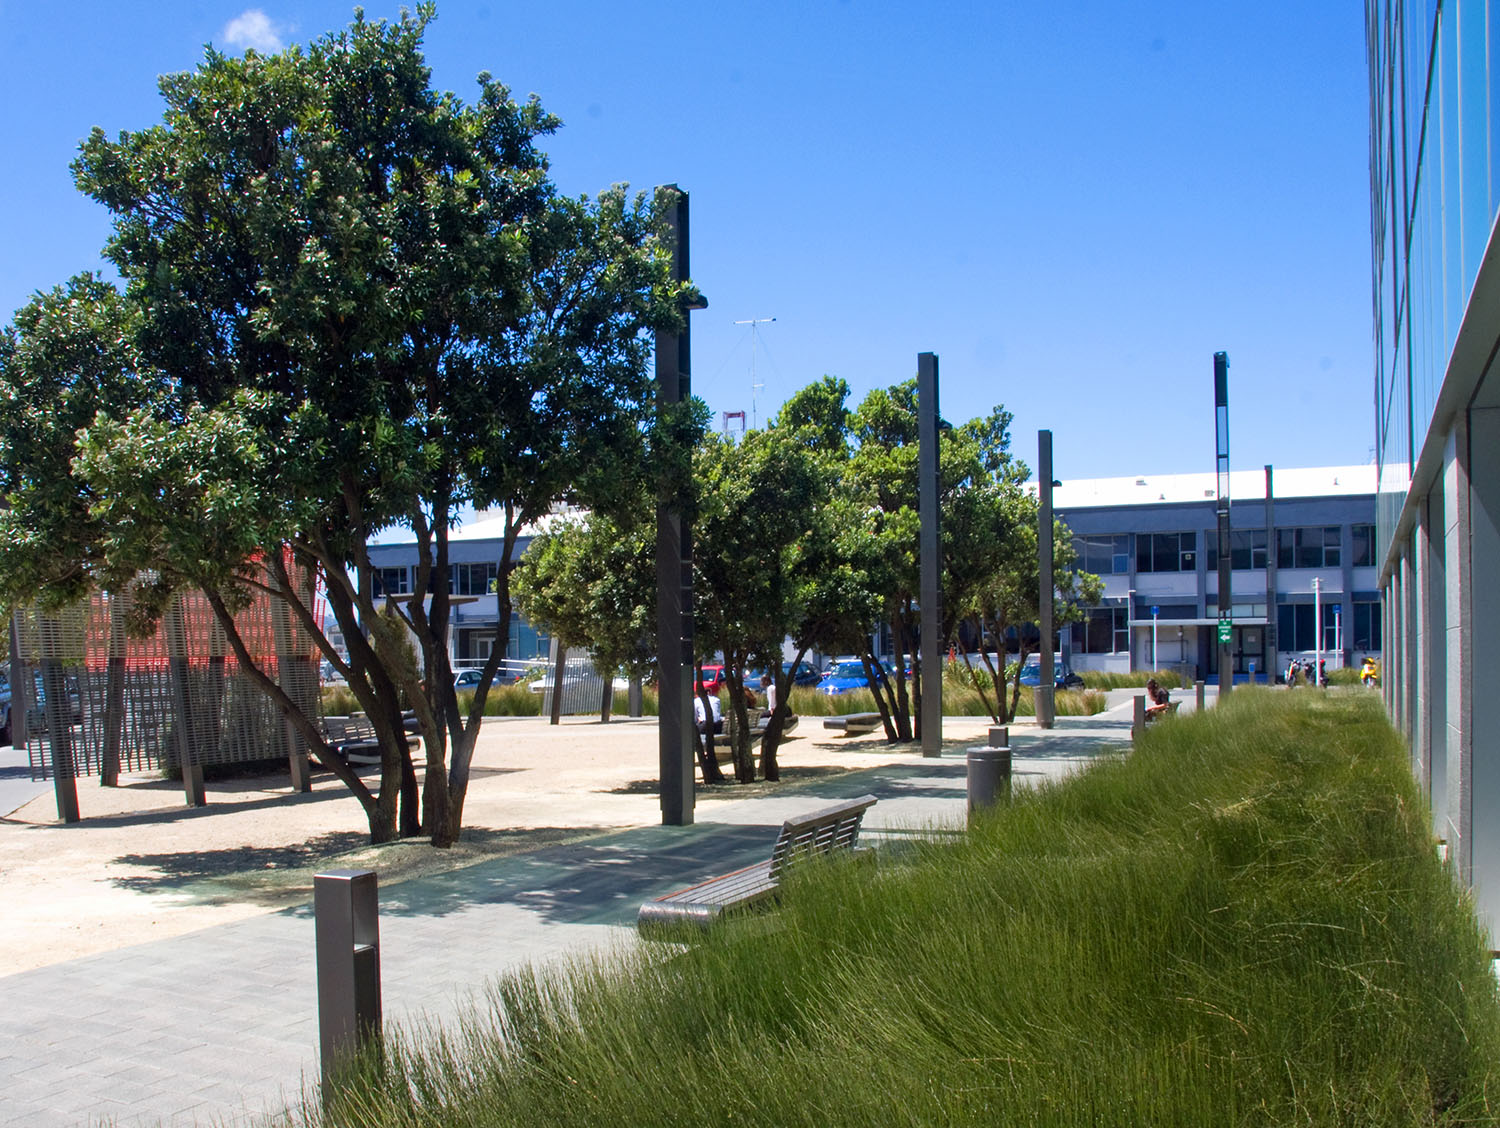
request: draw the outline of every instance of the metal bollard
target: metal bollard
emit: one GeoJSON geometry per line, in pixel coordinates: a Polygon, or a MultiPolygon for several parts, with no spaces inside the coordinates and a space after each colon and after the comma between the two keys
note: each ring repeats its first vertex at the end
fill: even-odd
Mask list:
{"type": "Polygon", "coordinates": [[[1196,705],[1197,711],[1202,712],[1205,707],[1205,683],[1202,679],[1195,682],[1196,698],[1196,705]]]}
{"type": "Polygon", "coordinates": [[[335,870],[314,875],[315,939],[322,1081],[325,1091],[329,1090],[342,1058],[359,1050],[370,1039],[380,1037],[382,1023],[380,978],[377,873],[369,870],[335,870]]]}
{"type": "Polygon", "coordinates": [[[1133,743],[1139,741],[1144,733],[1145,725],[1145,696],[1136,694],[1133,699],[1133,717],[1131,733],[1133,743]]]}
{"type": "Polygon", "coordinates": [[[1009,800],[1011,781],[1011,750],[1007,747],[972,748],[967,755],[967,814],[970,821],[977,810],[994,806],[1002,797],[1009,800]]]}
{"type": "Polygon", "coordinates": [[[1037,726],[1042,729],[1050,729],[1054,727],[1056,716],[1055,687],[1039,685],[1034,690],[1034,707],[1037,726]]]}

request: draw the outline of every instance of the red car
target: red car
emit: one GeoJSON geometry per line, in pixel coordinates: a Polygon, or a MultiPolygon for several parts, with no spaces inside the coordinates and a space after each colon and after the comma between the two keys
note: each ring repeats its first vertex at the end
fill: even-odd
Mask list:
{"type": "MultiPolygon", "coordinates": [[[[720,665],[706,665],[702,667],[703,675],[701,685],[709,694],[717,694],[723,687],[725,683],[724,667],[720,665]]],[[[693,692],[697,692],[698,687],[696,684],[693,692]]]]}

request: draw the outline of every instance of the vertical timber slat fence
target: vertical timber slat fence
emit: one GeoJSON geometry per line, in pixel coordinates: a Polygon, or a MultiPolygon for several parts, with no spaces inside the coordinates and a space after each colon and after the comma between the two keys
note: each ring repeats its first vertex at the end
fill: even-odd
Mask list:
{"type": "MultiPolygon", "coordinates": [[[[25,711],[16,733],[23,733],[32,779],[59,783],[59,815],[65,818],[62,785],[78,777],[98,776],[103,785],[115,786],[119,776],[181,769],[183,762],[195,767],[287,758],[296,788],[306,790],[306,749],[289,735],[277,707],[244,672],[205,596],[195,592],[175,596],[153,634],[132,638],[124,628],[134,605],[133,594],[100,593],[55,612],[24,606],[13,613],[18,660],[13,671],[13,712],[25,711]]],[[[260,593],[235,616],[235,626],[256,664],[279,683],[310,717],[318,713],[317,654],[311,635],[271,596],[260,593]]],[[[313,577],[293,571],[308,593],[312,590],[313,577]]]]}

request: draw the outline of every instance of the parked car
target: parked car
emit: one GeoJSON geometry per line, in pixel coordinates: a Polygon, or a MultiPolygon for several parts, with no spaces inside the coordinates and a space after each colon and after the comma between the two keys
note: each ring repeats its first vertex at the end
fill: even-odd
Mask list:
{"type": "Polygon", "coordinates": [[[455,689],[462,690],[476,690],[481,680],[481,671],[477,669],[465,669],[457,672],[454,679],[455,689]]]}
{"type": "MultiPolygon", "coordinates": [[[[857,658],[838,659],[817,686],[817,692],[829,695],[838,695],[861,689],[867,689],[870,685],[862,662],[857,658]]],[[[884,673],[877,664],[875,668],[877,679],[884,680],[884,673]]]]}
{"type": "MultiPolygon", "coordinates": [[[[1084,688],[1084,679],[1072,670],[1067,663],[1054,659],[1055,688],[1060,689],[1084,688]]],[[[1028,657],[1020,675],[1020,681],[1022,685],[1034,687],[1040,685],[1041,677],[1040,656],[1033,654],[1028,657]]]]}
{"type": "MultiPolygon", "coordinates": [[[[822,679],[822,675],[808,662],[804,661],[799,663],[792,677],[793,685],[805,687],[818,685],[822,679]]],[[[782,664],[783,674],[791,670],[791,663],[787,662],[782,664]]]]}
{"type": "MultiPolygon", "coordinates": [[[[724,687],[725,681],[724,667],[720,665],[704,665],[703,672],[702,687],[710,694],[716,694],[724,687]]],[[[694,693],[698,692],[698,685],[694,686],[694,693]]]]}
{"type": "Polygon", "coordinates": [[[0,743],[7,744],[12,744],[11,711],[11,701],[12,693],[9,681],[7,669],[0,668],[0,717],[3,717],[3,723],[0,723],[0,743]]]}
{"type": "MultiPolygon", "coordinates": [[[[553,682],[551,674],[540,679],[532,680],[529,684],[529,691],[535,693],[544,693],[552,688],[553,682]]],[[[563,684],[565,693],[569,686],[576,685],[589,681],[595,675],[581,674],[565,674],[563,684]]],[[[611,688],[616,691],[624,691],[629,689],[629,679],[617,674],[611,681],[611,688]]]]}

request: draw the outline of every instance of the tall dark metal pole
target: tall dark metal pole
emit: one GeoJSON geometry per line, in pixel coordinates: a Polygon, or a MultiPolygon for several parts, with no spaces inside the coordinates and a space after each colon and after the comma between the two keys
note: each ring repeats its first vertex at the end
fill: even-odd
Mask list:
{"type": "Polygon", "coordinates": [[[1038,430],[1039,513],[1038,545],[1039,559],[1039,681],[1035,693],[1036,722],[1040,728],[1049,729],[1055,725],[1055,681],[1053,640],[1054,622],[1054,550],[1052,433],[1048,430],[1038,430]]]}
{"type": "Polygon", "coordinates": [[[1216,440],[1218,567],[1218,623],[1217,634],[1219,689],[1220,695],[1228,695],[1232,689],[1233,671],[1232,629],[1233,617],[1232,569],[1230,537],[1230,491],[1228,401],[1228,361],[1227,352],[1214,353],[1214,375],[1216,418],[1216,440]]]}
{"type": "Polygon", "coordinates": [[[1267,685],[1275,686],[1280,665],[1279,656],[1278,620],[1276,599],[1277,585],[1277,539],[1274,506],[1273,467],[1268,464],[1265,468],[1265,519],[1267,546],[1266,572],[1266,595],[1267,621],[1264,629],[1265,651],[1265,661],[1267,665],[1267,685]]]}
{"type": "MultiPolygon", "coordinates": [[[[693,651],[691,526],[675,504],[662,504],[657,508],[657,544],[660,800],[663,825],[687,825],[693,823],[695,751],[691,685],[693,651]]],[[[685,309],[681,333],[658,332],[655,337],[655,368],[659,416],[691,397],[690,338],[685,309]]],[[[689,281],[689,214],[687,194],[671,184],[659,191],[667,198],[667,216],[674,253],[674,280],[689,281]]],[[[688,488],[687,481],[670,483],[676,491],[688,488]]]]}
{"type": "Polygon", "coordinates": [[[938,359],[934,353],[919,353],[918,358],[918,398],[920,558],[921,742],[923,756],[932,758],[941,754],[942,728],[942,672],[943,656],[941,644],[942,609],[939,506],[938,359]]]}

